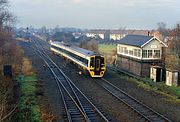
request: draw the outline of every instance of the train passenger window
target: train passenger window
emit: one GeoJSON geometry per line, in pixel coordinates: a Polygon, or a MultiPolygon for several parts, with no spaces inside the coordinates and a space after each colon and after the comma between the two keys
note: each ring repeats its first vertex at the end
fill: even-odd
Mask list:
{"type": "Polygon", "coordinates": [[[90,60],[90,66],[91,68],[94,67],[94,59],[96,58],[92,57],[90,60]]]}

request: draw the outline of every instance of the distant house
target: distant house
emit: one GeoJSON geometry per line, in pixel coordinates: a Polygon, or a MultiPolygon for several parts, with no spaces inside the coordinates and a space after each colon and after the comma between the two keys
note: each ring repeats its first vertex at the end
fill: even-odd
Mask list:
{"type": "Polygon", "coordinates": [[[110,35],[110,40],[119,40],[123,38],[127,35],[127,32],[124,30],[111,30],[110,35]]]}
{"type": "Polygon", "coordinates": [[[153,31],[149,30],[111,30],[110,36],[110,40],[119,40],[123,38],[127,35],[149,35],[147,34],[152,35],[154,34],[153,31]]]}
{"type": "Polygon", "coordinates": [[[100,29],[96,29],[94,30],[90,30],[85,33],[87,37],[91,37],[95,38],[98,37],[105,40],[112,40],[116,41],[121,39],[125,37],[125,36],[130,34],[135,35],[149,35],[147,34],[152,35],[156,34],[155,33],[155,31],[149,30],[127,30],[123,29],[119,30],[112,30],[100,29]]]}
{"type": "Polygon", "coordinates": [[[89,37],[95,38],[98,37],[102,39],[105,39],[105,36],[106,30],[88,30],[90,31],[86,32],[86,36],[89,37]]]}
{"type": "Polygon", "coordinates": [[[163,48],[168,46],[160,40],[153,36],[135,35],[126,35],[126,36],[119,41],[118,40],[117,49],[117,56],[116,65],[123,70],[127,71],[133,74],[144,77],[150,77],[150,70],[151,66],[161,66],[163,65],[162,56],[164,52],[163,53],[163,48]]]}

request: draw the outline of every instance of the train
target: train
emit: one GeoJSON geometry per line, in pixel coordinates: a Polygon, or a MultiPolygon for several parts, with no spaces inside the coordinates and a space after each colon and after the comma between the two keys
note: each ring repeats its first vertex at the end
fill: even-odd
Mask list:
{"type": "Polygon", "coordinates": [[[54,41],[50,41],[50,50],[54,53],[62,56],[68,59],[76,64],[84,70],[82,71],[87,71],[90,76],[93,77],[98,77],[100,78],[104,76],[106,69],[106,60],[104,55],[91,51],[85,49],[72,45],[67,44],[62,42],[54,41]]]}

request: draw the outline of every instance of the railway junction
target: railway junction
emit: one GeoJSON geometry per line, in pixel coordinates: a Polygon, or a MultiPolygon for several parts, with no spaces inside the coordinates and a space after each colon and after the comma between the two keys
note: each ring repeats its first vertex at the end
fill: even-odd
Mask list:
{"type": "Polygon", "coordinates": [[[32,63],[38,74],[39,81],[41,82],[44,93],[43,95],[47,97],[50,108],[48,108],[56,117],[56,121],[126,121],[130,122],[151,121],[160,121],[164,122],[169,121],[176,121],[180,120],[178,113],[180,113],[180,108],[175,103],[171,103],[166,101],[166,96],[155,93],[151,91],[148,91],[139,87],[134,83],[125,79],[121,78],[121,73],[120,75],[108,69],[103,79],[92,78],[86,75],[82,75],[78,73],[79,69],[74,65],[66,59],[52,54],[49,49],[49,44],[34,37],[31,43],[25,43],[23,42],[19,44],[24,48],[26,54],[32,61],[32,63]]]}

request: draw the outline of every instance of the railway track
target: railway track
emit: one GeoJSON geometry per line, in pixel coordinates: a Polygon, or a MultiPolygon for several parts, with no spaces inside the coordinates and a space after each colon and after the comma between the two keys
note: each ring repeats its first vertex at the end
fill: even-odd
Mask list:
{"type": "MultiPolygon", "coordinates": [[[[100,80],[98,80],[98,84],[101,86],[112,95],[122,102],[132,110],[138,114],[142,120],[152,122],[171,122],[171,120],[170,120],[159,113],[153,110],[149,107],[145,105],[131,96],[126,93],[120,89],[118,88],[108,81],[104,79],[100,80]]],[[[71,84],[70,82],[71,86],[71,87],[75,87],[71,84]]],[[[80,96],[78,93],[75,95],[80,96]]],[[[85,111],[86,111],[86,109],[82,110],[85,111]]],[[[79,100],[82,101],[84,100],[79,100]]]]}
{"type": "Polygon", "coordinates": [[[61,95],[64,105],[67,116],[67,121],[71,122],[75,122],[84,121],[88,122],[92,121],[93,122],[97,122],[102,121],[107,122],[109,121],[99,109],[93,105],[89,99],[78,89],[75,85],[62,71],[56,64],[47,54],[41,45],[33,40],[32,42],[38,55],[43,59],[46,65],[50,70],[54,77],[56,81],[57,87],[58,85],[59,92],[61,95]]]}
{"type": "Polygon", "coordinates": [[[105,79],[103,77],[100,81],[99,79],[97,83],[101,86],[112,95],[122,102],[132,110],[136,112],[140,117],[146,121],[151,122],[171,122],[171,120],[170,120],[159,113],[155,111],[149,107],[137,100],[120,89],[105,79]]]}

